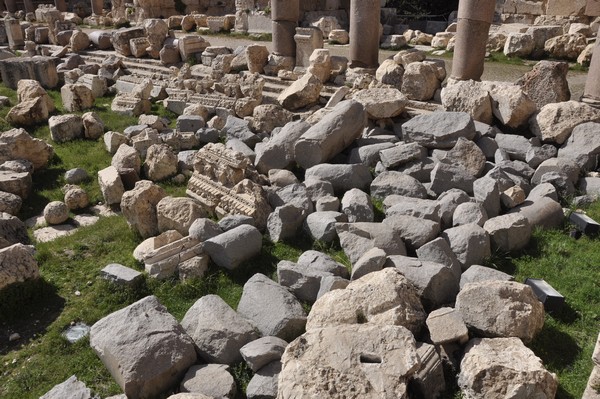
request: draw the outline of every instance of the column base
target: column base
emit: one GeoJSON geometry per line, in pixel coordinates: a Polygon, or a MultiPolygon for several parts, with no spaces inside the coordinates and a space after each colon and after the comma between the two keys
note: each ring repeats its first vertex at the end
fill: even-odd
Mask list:
{"type": "Polygon", "coordinates": [[[584,94],[580,99],[580,103],[581,102],[595,108],[600,109],[600,97],[594,97],[587,95],[584,94]]]}

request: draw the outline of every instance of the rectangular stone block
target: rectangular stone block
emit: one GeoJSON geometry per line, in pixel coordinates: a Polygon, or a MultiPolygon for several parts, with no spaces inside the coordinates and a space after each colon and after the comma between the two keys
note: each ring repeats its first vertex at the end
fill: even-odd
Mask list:
{"type": "Polygon", "coordinates": [[[557,0],[548,0],[546,11],[546,15],[561,16],[568,16],[583,15],[586,9],[587,1],[585,0],[575,0],[571,1],[557,0]]]}
{"type": "Polygon", "coordinates": [[[21,29],[19,20],[12,18],[4,19],[4,23],[10,49],[21,49],[24,45],[24,40],[23,33],[21,29]]]}
{"type": "Polygon", "coordinates": [[[100,273],[101,277],[105,279],[121,285],[127,285],[129,286],[134,285],[143,278],[141,273],[133,269],[124,266],[119,264],[110,264],[103,268],[100,273]]]}
{"type": "Polygon", "coordinates": [[[544,305],[544,309],[549,312],[556,311],[560,310],[564,304],[565,298],[544,280],[542,279],[528,278],[525,280],[525,284],[530,286],[535,294],[538,298],[544,305]]]}
{"type": "Polygon", "coordinates": [[[600,224],[599,224],[588,216],[584,214],[576,212],[572,212],[569,217],[569,221],[574,224],[577,228],[579,230],[585,234],[589,236],[596,235],[600,232],[600,224]]]}
{"type": "Polygon", "coordinates": [[[296,48],[296,67],[308,67],[310,63],[309,59],[315,49],[322,48],[324,43],[322,33],[319,28],[313,27],[309,28],[296,28],[296,33],[294,37],[296,48]]]}
{"type": "Polygon", "coordinates": [[[31,79],[36,80],[46,89],[56,88],[59,82],[56,66],[58,58],[54,57],[37,56],[33,58],[27,57],[17,57],[5,59],[0,61],[0,76],[5,85],[16,91],[18,81],[22,79],[31,79]]]}

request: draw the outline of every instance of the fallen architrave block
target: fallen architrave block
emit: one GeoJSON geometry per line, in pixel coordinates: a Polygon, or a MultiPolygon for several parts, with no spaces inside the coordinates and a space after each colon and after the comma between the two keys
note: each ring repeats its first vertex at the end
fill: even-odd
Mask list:
{"type": "Polygon", "coordinates": [[[549,312],[558,311],[563,305],[565,300],[563,296],[544,280],[543,279],[527,278],[524,283],[530,286],[537,297],[544,305],[544,309],[549,312]]]}
{"type": "Polygon", "coordinates": [[[187,236],[157,249],[150,253],[145,260],[145,269],[151,277],[162,279],[167,278],[174,274],[179,264],[203,253],[203,249],[202,242],[187,236]]]}

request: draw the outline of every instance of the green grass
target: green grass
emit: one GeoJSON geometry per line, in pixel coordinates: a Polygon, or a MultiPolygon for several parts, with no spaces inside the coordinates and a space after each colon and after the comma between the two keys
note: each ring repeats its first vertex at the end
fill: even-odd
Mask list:
{"type": "MultiPolygon", "coordinates": [[[[559,387],[557,398],[580,398],[592,369],[591,355],[600,329],[600,251],[598,251],[599,239],[585,236],[577,240],[568,236],[571,227],[567,226],[564,230],[536,231],[527,249],[515,257],[501,257],[496,259],[496,265],[499,269],[514,275],[516,280],[522,282],[528,277],[544,279],[565,297],[566,303],[561,311],[546,315],[544,328],[540,334],[530,345],[531,349],[541,358],[548,369],[558,375],[559,387]]],[[[595,202],[588,211],[588,215],[596,220],[600,220],[600,202],[595,202]]]]}

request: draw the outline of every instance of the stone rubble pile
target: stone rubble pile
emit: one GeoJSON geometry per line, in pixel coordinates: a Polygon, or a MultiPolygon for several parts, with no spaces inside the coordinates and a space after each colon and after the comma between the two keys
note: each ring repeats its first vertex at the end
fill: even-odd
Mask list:
{"type": "MultiPolygon", "coordinates": [[[[34,17],[47,26],[29,25],[19,43],[20,26],[7,36],[12,47],[24,45],[32,53],[51,51],[34,44],[53,43],[53,57],[10,57],[0,62],[2,81],[15,81],[19,102],[6,119],[16,127],[47,123],[56,144],[78,139],[102,140],[113,159],[96,177],[106,205],[120,211],[130,227],[145,240],[133,252],[151,278],[203,278],[211,263],[227,270],[243,268],[263,250],[263,234],[273,242],[291,241],[303,234],[326,244],[339,243],[350,262],[349,269],[320,251],[306,251],[295,261],[278,262],[275,279],[257,272],[246,282],[236,309],[214,294],[197,299],[180,323],[151,295],[98,321],[91,329],[90,344],[128,398],[144,398],[179,391],[174,397],[234,398],[238,390],[230,369],[243,360],[255,374],[245,390],[248,398],[343,397],[438,397],[445,389],[446,377],[456,378],[465,397],[555,397],[558,380],[524,344],[530,343],[544,327],[544,308],[530,287],[482,264],[496,251],[503,253],[525,248],[534,228],[558,228],[566,218],[561,203],[587,204],[600,197],[600,178],[597,173],[600,150],[600,111],[584,103],[570,100],[565,64],[543,61],[515,84],[448,79],[443,62],[428,60],[421,50],[402,50],[376,68],[355,65],[321,48],[324,37],[343,44],[346,33],[335,20],[318,20],[310,27],[297,28],[298,16],[276,4],[274,27],[296,32],[295,53],[283,43],[272,53],[259,44],[234,49],[212,45],[198,34],[175,38],[172,28],[226,30],[244,22],[242,14],[215,18],[196,13],[164,19],[135,15],[143,23],[131,28],[85,34],[58,10],[41,6],[34,17]],[[120,132],[106,130],[98,115],[89,111],[96,99],[113,93],[112,112],[137,117],[139,123],[120,132]],[[57,88],[59,72],[66,80],[60,91],[67,114],[50,116],[55,108],[45,89],[57,88]],[[158,183],[169,180],[187,185],[187,197],[170,197],[158,183]],[[150,110],[156,100],[178,115],[175,128],[150,110]],[[132,74],[133,59],[144,57],[157,71],[144,77],[132,74]],[[92,48],[117,52],[97,63],[85,53],[92,48]],[[418,103],[434,99],[442,103],[430,110],[418,103]],[[273,96],[270,84],[289,82],[273,96]]],[[[47,166],[53,155],[53,147],[17,128],[0,133],[0,287],[40,276],[24,223],[14,216],[32,190],[32,173],[47,166]]],[[[526,32],[491,32],[489,43],[511,56],[549,55],[572,59],[586,50],[588,30],[573,23],[568,33],[548,26],[528,28],[526,32]]],[[[70,171],[63,200],[49,203],[38,221],[56,228],[68,222],[69,210],[87,208],[90,199],[79,184],[89,176],[84,172],[70,171]]],[[[382,46],[396,48],[411,43],[450,49],[454,41],[452,28],[434,37],[415,30],[401,33],[386,27],[382,46]]],[[[132,285],[139,275],[116,264],[101,272],[109,280],[132,285]]],[[[88,389],[73,376],[44,397],[61,397],[67,390],[91,397],[88,389]]],[[[122,17],[96,15],[89,21],[102,24],[122,17]]],[[[590,379],[592,387],[598,374],[596,366],[590,379]]]]}
{"type": "MultiPolygon", "coordinates": [[[[272,130],[253,130],[257,120],[226,115],[221,126],[206,127],[203,108],[195,108],[196,115],[181,115],[177,126],[194,128],[195,143],[187,147],[183,136],[176,137],[159,121],[142,114],[139,127],[104,134],[107,150],[114,151],[113,164],[98,175],[107,202],[118,204],[131,227],[147,238],[135,251],[152,277],[202,277],[211,259],[219,268],[236,269],[261,252],[263,230],[273,241],[290,240],[303,232],[323,242],[339,241],[352,266],[351,271],[322,253],[307,250],[296,262],[282,261],[277,265],[277,282],[259,273],[246,282],[237,310],[215,296],[201,297],[180,324],[169,325],[174,341],[167,361],[152,354],[153,374],[147,376],[144,364],[126,365],[127,359],[148,357],[147,343],[133,349],[130,342],[148,342],[155,327],[143,323],[125,349],[116,338],[100,346],[94,337],[115,333],[116,314],[108,316],[93,327],[91,344],[130,398],[145,395],[146,389],[162,390],[169,386],[214,397],[233,397],[236,388],[228,367],[243,358],[255,374],[246,391],[248,397],[293,397],[302,391],[314,396],[328,396],[333,385],[340,396],[359,391],[363,397],[380,397],[384,391],[406,398],[409,384],[427,397],[435,397],[445,389],[443,362],[459,365],[457,378],[463,394],[473,398],[491,397],[499,392],[528,390],[553,398],[557,388],[556,376],[546,371],[538,358],[525,346],[540,332],[544,321],[543,306],[527,286],[498,271],[480,265],[495,251],[511,252],[527,246],[533,228],[553,228],[562,225],[565,216],[559,202],[573,195],[576,186],[583,195],[575,200],[584,204],[599,196],[596,171],[600,144],[592,132],[600,131],[595,109],[577,102],[550,102],[538,108],[521,86],[487,82],[451,82],[441,94],[448,110],[409,116],[408,101],[398,88],[374,86],[347,90],[343,100],[308,117],[283,122],[272,130]],[[187,175],[189,199],[168,197],[152,179],[151,169],[170,170],[162,176],[187,175]],[[485,112],[478,112],[453,90],[461,85],[483,93],[485,112]],[[545,122],[545,113],[561,112],[560,129],[545,122]],[[286,169],[295,163],[305,169],[304,182],[286,169]],[[212,128],[212,143],[224,137],[227,144],[209,143],[195,150],[212,128]],[[373,199],[381,200],[385,216],[376,220],[373,199]],[[102,346],[111,344],[113,353],[134,350],[119,361],[102,346]],[[173,357],[191,359],[175,373],[173,357]],[[157,368],[165,366],[166,377],[154,382],[157,368]],[[531,129],[528,135],[514,134],[514,128],[531,129]],[[489,125],[473,117],[490,114],[489,125]],[[155,157],[153,148],[163,148],[164,156],[155,157]],[[252,344],[262,354],[248,355],[252,344]],[[207,386],[201,376],[209,376],[214,383],[207,386]],[[206,218],[212,215],[221,218],[219,224],[206,218]],[[192,342],[193,352],[184,345],[175,342],[192,342]],[[308,314],[301,303],[313,304],[308,314]]],[[[152,298],[147,298],[122,311],[129,312],[152,298]]]]}

